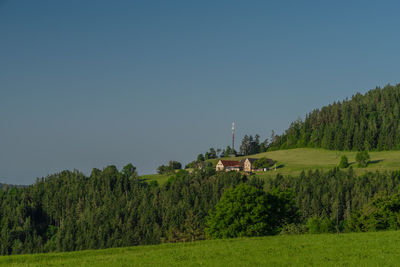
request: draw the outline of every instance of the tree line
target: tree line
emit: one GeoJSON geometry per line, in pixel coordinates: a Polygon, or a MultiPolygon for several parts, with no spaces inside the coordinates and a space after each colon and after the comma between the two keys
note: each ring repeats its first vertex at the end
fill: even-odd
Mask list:
{"type": "MultiPolygon", "coordinates": [[[[200,153],[195,160],[187,164],[184,168],[194,168],[205,167],[209,166],[203,162],[212,159],[221,158],[233,156],[246,156],[261,153],[267,151],[269,145],[268,138],[261,142],[260,135],[256,134],[254,137],[246,134],[242,139],[239,151],[237,151],[228,146],[224,149],[219,149],[221,148],[216,149],[212,147],[204,153],[200,153]]],[[[275,134],[272,130],[271,140],[275,140],[275,134]]]]}
{"type": "Polygon", "coordinates": [[[377,88],[369,91],[363,95],[359,93],[353,95],[351,99],[346,99],[315,110],[306,115],[304,120],[299,119],[293,122],[287,130],[281,136],[276,136],[275,140],[271,142],[269,149],[272,150],[305,147],[314,147],[335,150],[352,150],[356,151],[369,150],[385,150],[400,149],[400,84],[394,86],[388,85],[383,88],[377,88]]]}
{"type": "Polygon", "coordinates": [[[88,177],[78,171],[65,171],[39,179],[33,185],[21,188],[9,187],[0,190],[0,254],[10,254],[81,250],[163,243],[164,242],[184,242],[212,238],[261,235],[284,233],[369,231],[400,228],[400,171],[367,173],[357,177],[350,166],[346,171],[336,168],[327,172],[315,171],[303,172],[298,176],[285,176],[279,175],[266,179],[261,179],[236,172],[224,172],[216,173],[212,167],[190,172],[179,170],[163,185],[141,179],[137,174],[134,166],[129,164],[120,171],[114,166],[108,166],[102,170],[94,169],[88,177]]]}
{"type": "Polygon", "coordinates": [[[400,191],[400,171],[386,172],[371,172],[358,176],[354,172],[351,166],[348,170],[342,170],[335,168],[327,172],[323,172],[318,170],[305,172],[304,171],[298,176],[283,176],[279,174],[274,178],[266,180],[265,185],[265,190],[270,190],[277,187],[286,190],[291,190],[294,194],[297,206],[299,208],[302,223],[293,229],[303,232],[305,228],[309,232],[319,233],[320,232],[340,232],[369,231],[389,229],[400,229],[400,205],[392,205],[392,210],[386,210],[386,216],[389,217],[397,218],[397,227],[394,223],[389,227],[379,226],[383,222],[378,218],[383,218],[379,212],[383,212],[375,208],[371,208],[375,203],[384,201],[397,203],[399,199],[398,195],[400,191]],[[364,224],[369,226],[361,226],[364,224]]]}

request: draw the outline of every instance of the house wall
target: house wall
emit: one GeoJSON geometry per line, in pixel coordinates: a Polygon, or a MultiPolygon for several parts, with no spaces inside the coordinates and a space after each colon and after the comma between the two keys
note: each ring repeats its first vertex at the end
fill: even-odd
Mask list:
{"type": "Polygon", "coordinates": [[[219,161],[216,166],[216,171],[223,171],[224,169],[224,167],[221,161],[219,161]]]}
{"type": "Polygon", "coordinates": [[[240,171],[240,168],[238,167],[232,166],[228,166],[227,168],[226,166],[226,171],[240,171]]]}
{"type": "Polygon", "coordinates": [[[247,158],[244,163],[244,171],[249,172],[253,171],[252,170],[252,165],[251,163],[247,158]]]}

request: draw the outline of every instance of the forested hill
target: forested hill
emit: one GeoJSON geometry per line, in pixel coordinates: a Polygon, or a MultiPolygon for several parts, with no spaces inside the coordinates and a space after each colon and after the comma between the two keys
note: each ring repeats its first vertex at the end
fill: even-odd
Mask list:
{"type": "Polygon", "coordinates": [[[0,183],[0,189],[5,189],[9,187],[15,187],[19,188],[26,187],[25,185],[20,185],[8,184],[0,183]]]}
{"type": "Polygon", "coordinates": [[[337,102],[319,109],[317,109],[308,114],[304,120],[298,120],[292,123],[285,133],[273,139],[269,149],[272,150],[303,147],[312,147],[329,149],[334,150],[385,150],[400,149],[400,126],[399,122],[400,114],[400,84],[394,86],[388,85],[383,88],[377,88],[369,91],[363,95],[359,93],[341,102],[337,102]]]}

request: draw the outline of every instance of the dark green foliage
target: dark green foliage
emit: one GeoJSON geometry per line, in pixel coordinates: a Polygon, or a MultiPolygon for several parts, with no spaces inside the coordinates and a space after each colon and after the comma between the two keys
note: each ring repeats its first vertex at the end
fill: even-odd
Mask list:
{"type": "Polygon", "coordinates": [[[204,154],[199,154],[197,157],[197,161],[200,162],[204,161],[205,159],[203,155],[204,154]]]}
{"type": "Polygon", "coordinates": [[[27,186],[24,185],[20,185],[6,184],[0,183],[0,190],[5,190],[10,187],[22,188],[27,186]]]}
{"type": "Polygon", "coordinates": [[[196,168],[197,164],[197,161],[193,161],[185,165],[185,169],[192,168],[196,168]]]}
{"type": "Polygon", "coordinates": [[[185,169],[192,168],[197,169],[201,169],[199,170],[203,169],[210,168],[212,167],[212,163],[208,161],[195,161],[188,163],[185,167],[185,169]]]}
{"type": "Polygon", "coordinates": [[[176,161],[170,161],[169,163],[169,167],[170,167],[174,170],[178,170],[182,168],[182,164],[180,162],[176,161]]]}
{"type": "Polygon", "coordinates": [[[367,167],[368,163],[369,163],[370,157],[367,151],[361,151],[356,154],[356,160],[358,164],[358,167],[367,167]]]}
{"type": "Polygon", "coordinates": [[[275,163],[276,162],[271,159],[269,159],[264,157],[262,158],[261,158],[257,160],[253,163],[254,168],[257,169],[268,168],[274,165],[275,163]]]}
{"type": "Polygon", "coordinates": [[[303,147],[314,147],[337,150],[352,150],[356,151],[369,150],[383,150],[400,149],[400,84],[394,86],[388,85],[382,89],[377,87],[377,88],[368,92],[364,96],[358,93],[349,100],[347,99],[341,102],[335,102],[332,104],[313,111],[307,115],[304,121],[299,119],[292,123],[282,136],[273,136],[269,149],[272,150],[303,147]]]}
{"type": "Polygon", "coordinates": [[[292,223],[288,224],[285,224],[282,228],[281,232],[279,233],[282,235],[295,235],[304,234],[308,232],[307,226],[303,224],[299,223],[292,223]]]}
{"type": "Polygon", "coordinates": [[[172,161],[169,161],[169,165],[168,166],[162,165],[157,168],[157,172],[160,174],[170,174],[174,173],[175,170],[178,170],[182,168],[182,166],[180,162],[174,161],[170,160],[172,161]]]}
{"type": "Polygon", "coordinates": [[[267,139],[263,142],[260,143],[260,137],[257,133],[253,139],[253,135],[245,135],[242,141],[240,148],[240,154],[243,155],[250,155],[259,153],[267,151],[266,150],[268,145],[268,141],[267,139]]]}
{"type": "Polygon", "coordinates": [[[349,170],[343,171],[337,168],[328,172],[314,171],[310,171],[307,173],[301,173],[299,177],[293,177],[289,176],[285,177],[278,175],[274,178],[266,181],[265,186],[266,190],[278,187],[284,189],[291,189],[295,196],[296,203],[302,216],[302,221],[306,222],[311,218],[326,219],[334,224],[334,232],[339,231],[353,231],[354,227],[347,227],[346,224],[351,219],[352,215],[358,212],[378,195],[383,194],[389,196],[400,192],[400,172],[382,173],[377,172],[365,174],[357,177],[350,166],[349,170]]]}
{"type": "Polygon", "coordinates": [[[218,157],[217,154],[218,153],[216,152],[221,150],[219,149],[217,149],[217,151],[214,148],[210,148],[208,152],[206,152],[204,156],[205,160],[212,159],[214,159],[218,157]]]}
{"type": "Polygon", "coordinates": [[[236,155],[236,152],[229,146],[227,146],[225,150],[222,152],[221,157],[228,157],[232,155],[236,155]]]}
{"type": "Polygon", "coordinates": [[[400,194],[396,194],[391,196],[378,196],[365,206],[358,212],[356,212],[348,222],[348,226],[349,230],[354,231],[360,231],[364,232],[368,231],[389,230],[400,230],[400,194]]]}
{"type": "Polygon", "coordinates": [[[303,233],[308,225],[309,232],[368,231],[386,229],[397,229],[399,214],[399,196],[394,196],[400,192],[400,172],[384,173],[368,173],[358,177],[354,173],[351,167],[345,171],[336,168],[328,172],[314,171],[303,173],[296,177],[278,175],[274,178],[263,180],[254,178],[250,179],[236,172],[224,172],[216,173],[214,168],[205,167],[190,174],[183,170],[177,171],[166,184],[159,186],[156,182],[148,183],[138,177],[134,166],[129,164],[120,171],[114,166],[109,166],[102,170],[94,169],[89,177],[77,171],[65,171],[40,179],[33,185],[21,188],[7,187],[0,191],[0,254],[28,253],[90,249],[197,240],[205,238],[206,217],[221,199],[222,194],[230,188],[234,188],[244,183],[256,189],[256,196],[263,196],[255,204],[252,216],[257,226],[245,230],[239,235],[248,235],[275,234],[281,230],[285,233],[303,233]],[[256,220],[266,214],[271,215],[267,221],[268,227],[261,227],[256,220]],[[301,213],[300,221],[292,221],[296,216],[296,205],[301,213]],[[265,210],[260,203],[270,204],[265,210]]]}
{"type": "Polygon", "coordinates": [[[269,235],[279,233],[282,227],[286,223],[292,223],[296,221],[298,217],[298,213],[293,200],[293,196],[289,193],[274,190],[273,192],[266,193],[262,190],[252,186],[242,184],[233,189],[227,190],[213,210],[211,210],[207,220],[207,224],[206,233],[213,238],[227,238],[245,236],[258,236],[269,235]]]}
{"type": "Polygon", "coordinates": [[[335,225],[333,221],[327,218],[313,217],[309,219],[308,218],[307,225],[308,233],[312,234],[329,233],[335,232],[335,225]]]}
{"type": "MultiPolygon", "coordinates": [[[[185,169],[191,168],[195,168],[199,169],[204,168],[208,166],[208,163],[203,162],[206,161],[210,159],[214,159],[218,158],[219,154],[220,152],[221,154],[221,149],[219,149],[215,150],[214,148],[210,148],[207,152],[203,154],[199,154],[197,157],[197,159],[185,165],[185,169]]],[[[221,155],[221,157],[224,157],[225,150],[224,150],[221,155]]]]}
{"type": "Polygon", "coordinates": [[[162,165],[157,168],[157,173],[160,174],[167,174],[173,172],[173,169],[168,166],[164,165],[162,165]]]}
{"type": "Polygon", "coordinates": [[[181,169],[163,186],[143,181],[137,176],[135,167],[129,163],[120,173],[114,166],[108,166],[103,170],[93,169],[89,178],[77,171],[65,171],[38,180],[34,185],[23,188],[8,187],[4,190],[0,190],[0,254],[33,253],[55,251],[67,251],[104,248],[145,244],[156,244],[162,242],[192,241],[204,238],[205,217],[210,209],[217,203],[224,190],[246,181],[246,177],[238,173],[215,173],[214,169],[206,169],[189,174],[181,169]]]}
{"type": "Polygon", "coordinates": [[[347,168],[349,165],[347,156],[343,155],[341,158],[339,165],[339,168],[347,168]]]}

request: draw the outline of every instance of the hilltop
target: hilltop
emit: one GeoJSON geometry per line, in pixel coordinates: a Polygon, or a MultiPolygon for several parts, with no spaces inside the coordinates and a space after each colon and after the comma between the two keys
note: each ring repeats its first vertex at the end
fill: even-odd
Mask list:
{"type": "MultiPolygon", "coordinates": [[[[240,160],[247,157],[254,158],[266,157],[277,161],[277,171],[257,174],[260,178],[278,174],[298,175],[301,171],[320,169],[324,170],[338,166],[340,157],[344,155],[350,160],[350,166],[354,168],[355,155],[357,151],[372,151],[370,164],[367,168],[355,169],[356,173],[360,174],[371,171],[393,171],[400,165],[400,113],[400,84],[394,86],[388,85],[383,88],[378,87],[364,94],[358,93],[347,99],[314,110],[305,116],[304,120],[299,119],[293,122],[287,130],[280,136],[272,133],[270,140],[268,138],[261,142],[259,135],[252,136],[244,135],[239,152],[234,151],[228,146],[224,149],[217,149],[212,148],[204,154],[199,154],[196,160],[188,163],[189,168],[196,168],[196,164],[211,162],[214,167],[219,160],[230,159],[240,160]],[[225,157],[224,155],[238,154],[247,156],[231,157],[225,157]]],[[[153,175],[142,177],[162,183],[169,179],[171,175],[153,175]]]]}
{"type": "Polygon", "coordinates": [[[283,135],[275,137],[271,142],[269,150],[305,147],[310,147],[323,148],[333,150],[352,150],[356,151],[367,150],[387,150],[400,149],[400,84],[394,86],[388,85],[383,88],[377,88],[369,91],[363,95],[358,93],[350,98],[314,110],[306,115],[305,119],[294,121],[283,135]]]}

